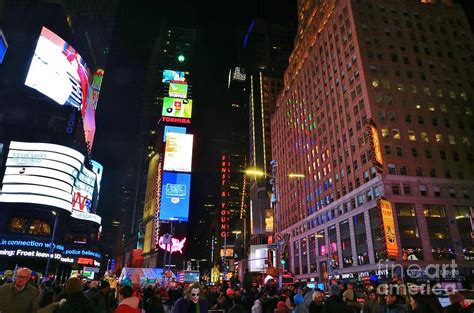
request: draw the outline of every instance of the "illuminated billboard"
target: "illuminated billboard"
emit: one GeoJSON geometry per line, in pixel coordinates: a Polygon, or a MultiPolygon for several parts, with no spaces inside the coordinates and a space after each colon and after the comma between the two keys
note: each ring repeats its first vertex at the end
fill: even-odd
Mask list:
{"type": "Polygon", "coordinates": [[[92,171],[94,172],[96,176],[96,180],[97,188],[98,192],[100,192],[100,189],[103,172],[103,166],[98,162],[94,160],[91,160],[90,162],[92,167],[92,171]]]}
{"type": "Polygon", "coordinates": [[[188,86],[186,83],[176,82],[170,82],[169,87],[169,95],[170,97],[183,98],[187,98],[188,86]]]}
{"type": "Polygon", "coordinates": [[[185,72],[180,71],[168,70],[167,69],[163,71],[163,72],[162,82],[164,83],[174,81],[185,81],[185,72]]]}
{"type": "Polygon", "coordinates": [[[25,85],[35,89],[62,105],[69,105],[77,108],[84,114],[90,89],[90,72],[85,62],[75,49],[54,33],[43,26],[26,79],[25,85]]]}
{"type": "Polygon", "coordinates": [[[265,244],[261,245],[250,245],[250,255],[248,263],[248,267],[250,272],[264,272],[269,266],[269,262],[276,265],[276,257],[277,256],[273,255],[273,259],[269,259],[269,255],[268,251],[269,251],[268,245],[265,244]]]}
{"type": "Polygon", "coordinates": [[[190,191],[191,175],[187,174],[170,172],[163,172],[162,180],[161,197],[159,220],[172,221],[177,221],[188,222],[188,216],[190,196],[190,191]]]}
{"type": "Polygon", "coordinates": [[[177,252],[179,252],[181,255],[183,252],[184,245],[186,241],[186,237],[181,240],[176,238],[172,238],[171,241],[171,245],[167,244],[164,243],[163,236],[160,236],[158,246],[162,249],[172,253],[177,252]]]}
{"type": "Polygon", "coordinates": [[[168,133],[177,133],[186,134],[187,129],[185,127],[169,126],[165,126],[164,130],[163,141],[164,142],[166,142],[166,138],[168,133]]]}
{"type": "Polygon", "coordinates": [[[84,212],[91,213],[92,203],[96,178],[95,173],[83,167],[74,183],[73,190],[72,206],[73,210],[84,212]]]}
{"type": "Polygon", "coordinates": [[[86,142],[88,146],[89,154],[92,150],[92,148],[96,129],[95,116],[99,95],[104,73],[104,70],[98,69],[93,76],[92,86],[89,93],[87,101],[86,106],[82,108],[83,124],[84,133],[86,142]]]}
{"type": "Polygon", "coordinates": [[[387,254],[389,257],[398,258],[398,248],[396,235],[395,230],[395,226],[392,207],[391,202],[382,198],[378,200],[378,206],[380,207],[382,218],[382,223],[384,231],[387,254]]]}
{"type": "Polygon", "coordinates": [[[96,173],[87,169],[84,165],[84,156],[76,150],[60,145],[45,143],[29,143],[12,141],[7,156],[5,172],[0,193],[0,202],[26,203],[39,204],[56,207],[70,212],[73,217],[100,223],[100,217],[91,212],[91,206],[97,178],[96,173]]]}
{"type": "Polygon", "coordinates": [[[181,118],[186,118],[190,119],[192,115],[192,99],[184,99],[176,98],[164,97],[163,101],[162,116],[176,117],[181,118]]]}
{"type": "Polygon", "coordinates": [[[7,42],[3,33],[1,29],[0,30],[0,64],[2,64],[3,60],[7,50],[8,46],[7,42]]]}
{"type": "Polygon", "coordinates": [[[164,164],[163,169],[166,171],[191,172],[192,158],[193,139],[193,135],[188,134],[172,133],[168,133],[166,143],[165,149],[164,164]]]}

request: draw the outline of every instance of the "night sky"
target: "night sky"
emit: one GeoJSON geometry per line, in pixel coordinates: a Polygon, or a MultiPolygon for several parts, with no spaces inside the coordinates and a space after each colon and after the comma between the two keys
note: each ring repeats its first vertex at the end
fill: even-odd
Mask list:
{"type": "Polygon", "coordinates": [[[231,65],[235,65],[236,55],[232,45],[242,28],[246,28],[254,17],[263,17],[270,21],[286,23],[291,20],[296,23],[296,1],[283,0],[273,1],[253,1],[245,0],[225,3],[216,1],[183,1],[167,4],[162,1],[121,1],[117,14],[101,93],[96,116],[97,129],[93,150],[93,157],[104,165],[104,174],[98,212],[103,218],[104,232],[109,231],[114,210],[118,207],[118,196],[125,168],[136,145],[143,102],[143,93],[147,75],[149,60],[155,37],[158,33],[160,20],[155,17],[158,12],[166,12],[171,26],[195,27],[197,31],[192,67],[194,108],[193,112],[192,129],[196,137],[193,161],[193,175],[192,201],[199,201],[199,196],[205,196],[197,187],[196,180],[207,175],[209,168],[205,161],[211,157],[198,144],[224,127],[226,117],[219,114],[222,96],[227,86],[228,71],[231,65]]]}

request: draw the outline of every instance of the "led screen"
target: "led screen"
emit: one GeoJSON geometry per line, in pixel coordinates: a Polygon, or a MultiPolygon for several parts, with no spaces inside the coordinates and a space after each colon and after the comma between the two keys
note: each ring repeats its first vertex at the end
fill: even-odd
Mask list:
{"type": "Polygon", "coordinates": [[[165,82],[178,81],[185,81],[185,73],[180,71],[169,70],[165,70],[164,69],[163,74],[162,82],[167,83],[165,82]]]}
{"type": "Polygon", "coordinates": [[[192,112],[192,99],[185,99],[165,97],[164,96],[162,112],[162,116],[176,117],[187,118],[191,118],[192,112]]]}
{"type": "Polygon", "coordinates": [[[186,129],[185,127],[169,126],[165,126],[164,130],[163,141],[164,142],[166,142],[166,138],[168,133],[177,133],[186,134],[186,129]]]}
{"type": "Polygon", "coordinates": [[[0,64],[2,64],[3,60],[7,50],[8,46],[7,42],[6,41],[5,37],[1,29],[0,30],[0,64]]]}
{"type": "Polygon", "coordinates": [[[103,172],[103,166],[98,162],[94,160],[89,161],[91,162],[92,170],[96,175],[97,190],[100,192],[100,189],[103,172]]]}
{"type": "Polygon", "coordinates": [[[43,27],[39,38],[37,44],[25,82],[26,85],[35,89],[62,105],[69,105],[77,108],[83,113],[85,112],[88,95],[90,88],[90,72],[85,62],[75,49],[73,48],[61,38],[47,28],[43,27]]]}
{"type": "MultiPolygon", "coordinates": [[[[251,272],[264,272],[268,267],[268,245],[263,244],[265,245],[251,245],[250,248],[250,255],[248,265],[250,273],[251,272]]],[[[275,256],[273,260],[272,259],[273,264],[277,264],[275,262],[275,256]]]]}
{"type": "Polygon", "coordinates": [[[93,76],[92,88],[90,90],[86,106],[82,112],[84,133],[86,142],[88,145],[88,151],[91,152],[93,144],[96,129],[95,116],[99,95],[104,73],[104,70],[98,69],[93,76]]]}
{"type": "Polygon", "coordinates": [[[191,175],[187,174],[168,172],[164,172],[162,179],[162,189],[159,218],[160,220],[171,221],[179,221],[188,222],[188,216],[190,196],[190,185],[191,175]]]}
{"type": "Polygon", "coordinates": [[[73,210],[81,211],[82,212],[91,213],[92,201],[94,192],[94,188],[96,179],[95,173],[83,167],[79,173],[78,178],[74,181],[73,191],[72,206],[73,210]]]}
{"type": "Polygon", "coordinates": [[[186,98],[187,96],[188,86],[186,83],[170,82],[169,87],[169,96],[171,97],[182,98],[186,98]]]}
{"type": "Polygon", "coordinates": [[[91,212],[91,204],[93,199],[97,174],[84,166],[84,156],[77,151],[67,147],[59,145],[44,143],[11,142],[7,156],[5,172],[0,193],[0,202],[28,203],[45,205],[63,209],[71,213],[73,217],[100,223],[101,218],[91,212]]]}
{"type": "Polygon", "coordinates": [[[187,134],[172,133],[168,133],[166,142],[165,151],[164,164],[163,169],[166,171],[191,172],[192,158],[193,139],[193,135],[187,134]]]}

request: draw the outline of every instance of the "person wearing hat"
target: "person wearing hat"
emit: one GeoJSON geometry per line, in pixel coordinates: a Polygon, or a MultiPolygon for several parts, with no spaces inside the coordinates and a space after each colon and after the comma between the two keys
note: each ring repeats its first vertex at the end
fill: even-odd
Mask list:
{"type": "Polygon", "coordinates": [[[330,297],[326,300],[325,304],[324,304],[322,312],[325,313],[349,313],[351,312],[349,307],[342,301],[340,294],[341,294],[341,290],[340,286],[334,284],[329,287],[329,293],[330,297]]]}
{"type": "Polygon", "coordinates": [[[290,311],[286,305],[285,302],[281,301],[280,300],[277,304],[277,307],[274,312],[277,313],[290,313],[290,311]]]}
{"type": "Polygon", "coordinates": [[[21,268],[17,270],[14,282],[8,283],[0,287],[0,312],[5,313],[26,313],[37,312],[38,308],[38,290],[33,286],[28,283],[30,280],[32,271],[27,268],[21,268]]]}
{"type": "Polygon", "coordinates": [[[353,290],[351,289],[347,289],[349,290],[344,291],[343,296],[343,300],[350,309],[351,312],[358,313],[361,311],[362,307],[362,305],[355,300],[355,294],[353,290]]]}
{"type": "Polygon", "coordinates": [[[96,313],[96,310],[91,300],[86,297],[82,292],[82,284],[78,277],[70,277],[66,282],[64,290],[65,294],[65,298],[60,301],[60,305],[57,313],[96,313]]]}
{"type": "Polygon", "coordinates": [[[309,313],[308,308],[305,303],[304,300],[304,298],[302,294],[298,292],[298,293],[294,295],[294,302],[295,306],[293,310],[293,312],[298,313],[309,313]]]}

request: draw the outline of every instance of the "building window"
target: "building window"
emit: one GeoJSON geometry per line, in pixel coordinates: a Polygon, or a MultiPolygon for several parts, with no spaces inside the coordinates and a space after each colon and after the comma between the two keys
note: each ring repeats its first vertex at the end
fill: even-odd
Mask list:
{"type": "Polygon", "coordinates": [[[422,177],[423,175],[423,171],[421,167],[417,167],[415,170],[416,174],[416,176],[418,176],[422,177]]]}
{"type": "Polygon", "coordinates": [[[453,145],[456,144],[455,139],[453,135],[448,135],[448,138],[449,144],[453,145]]]}
{"type": "Polygon", "coordinates": [[[440,151],[440,156],[441,160],[447,160],[447,155],[446,151],[440,151]]]}
{"type": "Polygon", "coordinates": [[[412,148],[412,155],[414,158],[418,158],[419,156],[418,152],[416,148],[412,148]]]}
{"type": "Polygon", "coordinates": [[[422,132],[420,133],[421,137],[421,140],[424,142],[429,142],[429,140],[428,133],[424,132],[422,132]]]}
{"type": "Polygon", "coordinates": [[[400,157],[403,157],[403,152],[402,147],[395,147],[396,151],[396,155],[400,157]]]}
{"type": "Polygon", "coordinates": [[[424,204],[423,212],[425,217],[436,218],[444,218],[446,217],[445,210],[444,206],[438,205],[432,205],[424,204]]]}
{"type": "Polygon", "coordinates": [[[463,188],[462,191],[463,197],[464,199],[468,199],[470,198],[469,193],[467,189],[463,188]]]}
{"type": "Polygon", "coordinates": [[[392,146],[384,146],[384,150],[386,155],[390,155],[392,154],[391,147],[392,146]]]}
{"type": "Polygon", "coordinates": [[[427,149],[425,151],[425,157],[428,159],[432,159],[432,154],[431,150],[427,149]]]}
{"type": "Polygon", "coordinates": [[[18,217],[15,217],[11,219],[9,226],[9,231],[13,233],[25,233],[26,229],[27,219],[18,217]]]}
{"type": "Polygon", "coordinates": [[[398,129],[392,129],[393,140],[394,139],[399,140],[400,138],[400,130],[398,129]]]}
{"type": "Polygon", "coordinates": [[[411,186],[407,184],[403,184],[403,192],[405,195],[409,195],[413,194],[411,192],[411,186]]]}
{"type": "Polygon", "coordinates": [[[383,138],[387,138],[389,136],[389,132],[388,128],[382,128],[382,136],[383,138]]]}
{"type": "Polygon", "coordinates": [[[396,175],[396,168],[395,164],[388,164],[388,168],[389,174],[394,175],[396,175]]]}
{"type": "Polygon", "coordinates": [[[408,139],[411,141],[416,141],[416,136],[414,131],[408,131],[408,139]]]}
{"type": "Polygon", "coordinates": [[[401,166],[400,167],[400,175],[404,175],[404,176],[408,175],[408,173],[407,166],[403,165],[401,166]]]}
{"type": "Polygon", "coordinates": [[[436,142],[439,143],[444,143],[442,134],[435,134],[436,142]]]}
{"type": "Polygon", "coordinates": [[[454,187],[448,187],[448,193],[451,198],[456,198],[456,191],[454,187]]]}
{"type": "Polygon", "coordinates": [[[430,177],[436,177],[436,172],[435,168],[431,168],[430,171],[430,177]]]}
{"type": "Polygon", "coordinates": [[[397,195],[401,194],[400,193],[400,188],[398,187],[401,187],[397,184],[393,184],[391,185],[392,193],[392,194],[397,195]]]}
{"type": "Polygon", "coordinates": [[[426,196],[428,195],[427,190],[427,186],[425,185],[419,185],[419,189],[421,197],[422,196],[426,196]]]}

